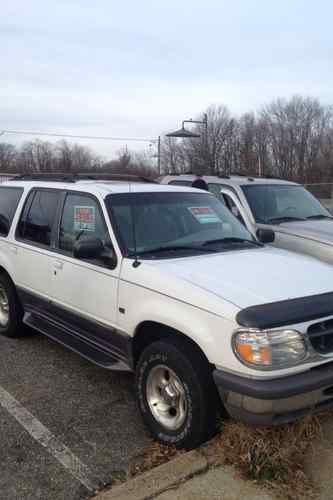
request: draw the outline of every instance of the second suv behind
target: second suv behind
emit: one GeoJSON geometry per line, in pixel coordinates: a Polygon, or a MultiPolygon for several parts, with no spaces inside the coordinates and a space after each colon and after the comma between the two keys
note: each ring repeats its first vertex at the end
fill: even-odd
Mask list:
{"type": "MultiPolygon", "coordinates": [[[[218,197],[248,229],[254,235],[258,229],[272,229],[275,233],[274,246],[313,256],[333,265],[333,216],[312,194],[299,184],[278,179],[230,175],[232,176],[219,177],[211,176],[203,177],[206,181],[210,191],[218,197]]],[[[164,184],[183,186],[190,186],[196,176],[190,175],[181,175],[177,176],[165,176],[159,181],[164,184]]]]}

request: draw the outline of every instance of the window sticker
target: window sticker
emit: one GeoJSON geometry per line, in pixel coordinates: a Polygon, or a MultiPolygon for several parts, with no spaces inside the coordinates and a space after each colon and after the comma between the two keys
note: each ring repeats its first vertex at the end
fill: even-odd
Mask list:
{"type": "Polygon", "coordinates": [[[94,232],[96,227],[95,216],[95,207],[91,206],[74,206],[74,231],[90,231],[94,232]]]}
{"type": "Polygon", "coordinates": [[[211,207],[199,206],[201,207],[189,207],[188,209],[193,216],[202,224],[214,223],[218,223],[222,221],[220,219],[218,216],[211,207]]]}

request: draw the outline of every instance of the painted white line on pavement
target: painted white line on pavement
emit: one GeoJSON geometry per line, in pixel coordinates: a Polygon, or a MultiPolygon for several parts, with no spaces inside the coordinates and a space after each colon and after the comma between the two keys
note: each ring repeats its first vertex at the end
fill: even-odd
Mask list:
{"type": "Polygon", "coordinates": [[[46,449],[56,460],[62,464],[67,471],[90,491],[93,492],[97,490],[98,486],[87,466],[80,461],[69,449],[23,406],[12,396],[6,390],[0,386],[0,405],[10,413],[34,439],[46,449]]]}

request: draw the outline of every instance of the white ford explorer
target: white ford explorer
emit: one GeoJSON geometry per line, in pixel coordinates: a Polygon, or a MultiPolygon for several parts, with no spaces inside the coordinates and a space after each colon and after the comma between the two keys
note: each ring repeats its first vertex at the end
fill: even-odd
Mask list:
{"type": "MultiPolygon", "coordinates": [[[[266,246],[254,238],[248,231],[212,194],[194,189],[117,180],[85,180],[77,177],[40,180],[24,177],[7,182],[0,187],[0,332],[11,337],[24,332],[23,324],[34,328],[101,366],[113,370],[130,370],[135,372],[135,386],[141,415],[153,436],[164,442],[190,448],[199,444],[214,432],[218,412],[222,406],[233,416],[249,422],[268,424],[289,421],[306,413],[333,405],[333,267],[305,256],[266,246]]],[[[261,239],[269,241],[273,234],[262,230],[261,239]]]]}

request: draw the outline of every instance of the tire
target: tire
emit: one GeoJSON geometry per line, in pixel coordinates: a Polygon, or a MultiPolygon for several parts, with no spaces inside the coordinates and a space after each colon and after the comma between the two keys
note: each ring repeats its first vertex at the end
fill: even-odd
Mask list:
{"type": "Polygon", "coordinates": [[[189,342],[177,337],[155,342],[149,345],[141,355],[136,368],[136,393],[138,405],[144,422],[154,438],[166,444],[188,449],[194,448],[207,440],[215,433],[216,429],[218,407],[218,397],[208,361],[204,357],[198,349],[189,342]]]}
{"type": "Polygon", "coordinates": [[[0,334],[13,338],[22,335],[23,329],[23,310],[18,298],[16,290],[14,285],[10,279],[6,274],[0,274],[0,334]]]}

